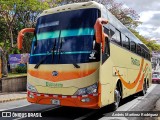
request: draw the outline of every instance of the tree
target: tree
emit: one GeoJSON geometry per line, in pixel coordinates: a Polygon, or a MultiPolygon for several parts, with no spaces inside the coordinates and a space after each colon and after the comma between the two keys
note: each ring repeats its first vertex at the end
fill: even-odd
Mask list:
{"type": "Polygon", "coordinates": [[[160,51],[160,45],[156,43],[156,40],[148,40],[150,39],[146,40],[148,39],[139,34],[140,33],[132,29],[129,30],[139,39],[151,50],[149,51],[160,51]]]}
{"type": "Polygon", "coordinates": [[[0,34],[2,35],[0,38],[2,53],[2,60],[3,64],[2,69],[3,75],[7,76],[8,75],[7,66],[7,53],[13,51],[11,50],[15,50],[14,47],[15,47],[14,42],[15,40],[16,42],[17,35],[19,30],[24,27],[31,27],[31,24],[34,25],[33,24],[32,22],[36,19],[33,20],[29,17],[32,16],[32,19],[34,15],[36,17],[38,14],[38,12],[43,10],[44,9],[49,8],[48,3],[44,1],[42,6],[42,2],[41,1],[33,0],[10,0],[4,1],[6,0],[1,0],[0,3],[0,23],[2,23],[0,27],[1,31],[2,30],[0,34]],[[33,13],[32,15],[30,14],[33,13]],[[30,24],[28,23],[32,23],[30,24]]]}
{"type": "MultiPolygon", "coordinates": [[[[138,21],[139,17],[139,16],[136,12],[136,11],[130,8],[124,7],[124,4],[115,2],[115,0],[95,0],[95,1],[104,5],[112,14],[116,16],[116,18],[120,20],[126,27],[131,28],[135,28],[140,24],[142,23],[138,21]]],[[[87,2],[88,0],[61,0],[60,1],[61,4],[58,5],[66,4],[70,3],[83,2],[87,2]]],[[[91,1],[93,0],[89,0],[90,1],[91,1]]]]}

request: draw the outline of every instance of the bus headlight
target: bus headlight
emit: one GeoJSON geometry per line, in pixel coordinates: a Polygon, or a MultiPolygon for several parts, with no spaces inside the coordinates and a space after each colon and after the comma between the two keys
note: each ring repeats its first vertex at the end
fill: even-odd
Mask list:
{"type": "Polygon", "coordinates": [[[33,92],[37,92],[36,88],[32,85],[28,83],[27,84],[27,90],[33,92]]]}
{"type": "Polygon", "coordinates": [[[92,85],[87,87],[78,89],[78,91],[73,95],[83,95],[90,94],[97,93],[97,83],[96,83],[92,85]]]}

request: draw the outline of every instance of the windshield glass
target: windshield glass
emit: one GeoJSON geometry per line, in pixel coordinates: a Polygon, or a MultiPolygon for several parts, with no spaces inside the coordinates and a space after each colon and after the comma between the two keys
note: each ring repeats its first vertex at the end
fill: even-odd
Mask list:
{"type": "Polygon", "coordinates": [[[157,74],[153,74],[153,76],[151,77],[155,78],[159,78],[159,75],[157,74]]]}
{"type": "Polygon", "coordinates": [[[94,25],[99,15],[99,11],[100,10],[91,8],[89,9],[85,9],[70,11],[63,12],[59,13],[51,14],[39,17],[37,21],[36,32],[36,34],[37,40],[33,39],[30,60],[30,64],[35,64],[41,59],[45,56],[47,56],[45,62],[44,60],[43,64],[52,64],[50,63],[59,64],[65,64],[78,63],[95,62],[100,60],[100,45],[98,44],[95,45],[95,36],[94,25]],[[53,56],[54,55],[54,60],[52,60],[53,56]],[[94,58],[93,55],[93,50],[94,52],[94,58]],[[53,53],[54,50],[54,54],[53,53]]]}

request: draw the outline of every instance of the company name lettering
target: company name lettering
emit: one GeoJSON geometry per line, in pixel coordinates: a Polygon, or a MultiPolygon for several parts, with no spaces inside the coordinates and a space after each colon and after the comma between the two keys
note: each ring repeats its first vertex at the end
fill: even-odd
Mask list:
{"type": "Polygon", "coordinates": [[[63,87],[63,84],[59,83],[56,83],[46,82],[46,86],[49,87],[63,87]]]}

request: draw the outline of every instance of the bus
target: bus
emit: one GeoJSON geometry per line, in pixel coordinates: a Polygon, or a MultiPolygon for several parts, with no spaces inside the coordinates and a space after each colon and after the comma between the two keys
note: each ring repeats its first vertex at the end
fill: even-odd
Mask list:
{"type": "Polygon", "coordinates": [[[43,104],[51,104],[65,106],[88,108],[97,109],[111,104],[114,109],[117,109],[122,99],[127,97],[136,93],[140,93],[144,95],[151,84],[151,66],[149,49],[137,38],[114,16],[101,4],[91,1],[87,2],[69,4],[45,10],[38,16],[35,28],[25,28],[20,31],[18,35],[18,48],[22,50],[23,37],[25,33],[34,33],[34,37],[32,43],[30,57],[28,65],[27,78],[27,100],[32,103],[43,104]]]}

